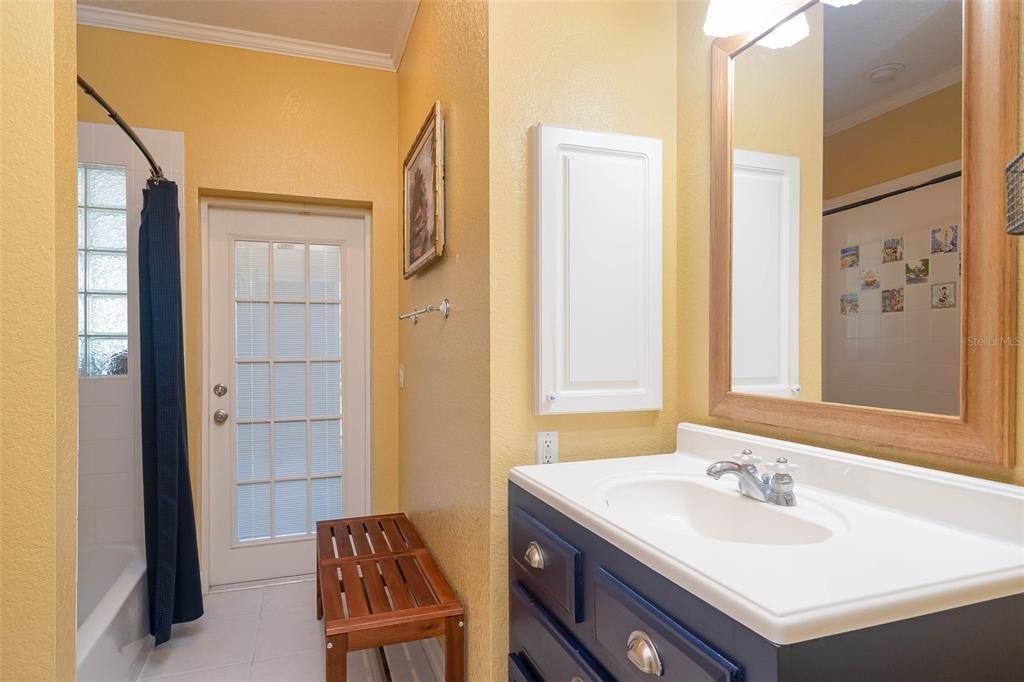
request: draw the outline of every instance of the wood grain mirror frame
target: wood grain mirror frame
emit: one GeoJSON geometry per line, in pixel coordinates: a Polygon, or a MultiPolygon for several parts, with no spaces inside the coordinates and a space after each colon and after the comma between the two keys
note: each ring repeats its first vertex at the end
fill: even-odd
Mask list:
{"type": "Polygon", "coordinates": [[[711,224],[710,415],[917,453],[938,455],[1005,468],[1014,465],[1014,347],[1016,298],[1015,243],[1005,232],[1005,166],[1016,153],[1018,137],[1018,0],[965,0],[963,44],[962,235],[963,266],[961,396],[961,415],[950,416],[737,393],[731,390],[732,179],[734,58],[784,21],[816,4],[805,0],[791,2],[780,8],[778,18],[756,32],[716,40],[712,45],[711,178],[711,224]],[[984,339],[984,344],[967,344],[967,338],[984,339]]]}

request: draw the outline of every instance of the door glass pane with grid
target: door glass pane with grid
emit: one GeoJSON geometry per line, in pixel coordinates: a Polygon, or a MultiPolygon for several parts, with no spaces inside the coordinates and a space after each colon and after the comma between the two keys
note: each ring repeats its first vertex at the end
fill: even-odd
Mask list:
{"type": "Polygon", "coordinates": [[[260,242],[235,240],[235,294],[236,458],[238,466],[236,501],[236,540],[241,541],[306,535],[314,531],[316,520],[341,516],[341,376],[340,369],[341,247],[333,245],[287,242],[260,242]],[[328,452],[338,452],[336,457],[324,457],[328,452]]]}
{"type": "Polygon", "coordinates": [[[227,290],[217,289],[211,273],[211,312],[225,311],[225,319],[213,321],[210,339],[213,376],[223,376],[227,364],[232,378],[225,399],[214,398],[214,409],[232,406],[226,422],[214,425],[210,449],[227,448],[231,467],[213,466],[215,514],[214,533],[230,530],[227,537],[214,538],[212,580],[216,584],[313,572],[313,549],[297,547],[314,538],[316,521],[365,511],[365,433],[364,288],[363,218],[217,209],[209,209],[211,263],[218,258],[230,266],[227,290]],[[234,559],[249,554],[268,570],[252,570],[252,561],[234,559]],[[355,474],[350,481],[349,466],[354,460],[355,474]],[[353,398],[356,408],[343,413],[353,398]],[[227,510],[226,496],[234,501],[227,510]]]}

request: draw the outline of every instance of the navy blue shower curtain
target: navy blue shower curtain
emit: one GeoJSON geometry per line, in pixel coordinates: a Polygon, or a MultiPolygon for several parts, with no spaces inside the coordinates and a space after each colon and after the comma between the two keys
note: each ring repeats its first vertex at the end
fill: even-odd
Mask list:
{"type": "Polygon", "coordinates": [[[140,337],[143,473],[150,631],[157,645],[169,640],[172,624],[194,620],[203,614],[202,596],[195,519],[188,465],[180,272],[178,190],[176,183],[162,180],[144,189],[144,204],[139,235],[140,337]]]}

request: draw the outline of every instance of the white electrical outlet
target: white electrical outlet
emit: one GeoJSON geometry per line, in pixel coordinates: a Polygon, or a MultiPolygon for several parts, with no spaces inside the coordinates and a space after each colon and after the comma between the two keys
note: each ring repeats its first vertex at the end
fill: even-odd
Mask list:
{"type": "Polygon", "coordinates": [[[549,464],[558,462],[559,458],[559,451],[558,432],[537,432],[537,439],[536,458],[537,464],[549,464]]]}

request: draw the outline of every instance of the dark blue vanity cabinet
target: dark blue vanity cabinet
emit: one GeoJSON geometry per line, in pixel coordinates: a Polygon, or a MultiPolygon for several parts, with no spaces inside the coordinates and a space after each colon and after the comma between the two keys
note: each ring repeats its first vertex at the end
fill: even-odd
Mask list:
{"type": "Polygon", "coordinates": [[[524,682],[808,682],[1024,682],[1024,594],[782,647],[770,642],[658,574],[512,483],[509,487],[509,682],[524,682]],[[661,670],[655,668],[649,647],[656,651],[661,670]]]}

